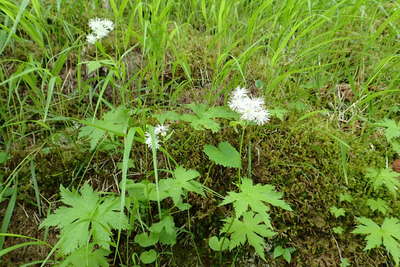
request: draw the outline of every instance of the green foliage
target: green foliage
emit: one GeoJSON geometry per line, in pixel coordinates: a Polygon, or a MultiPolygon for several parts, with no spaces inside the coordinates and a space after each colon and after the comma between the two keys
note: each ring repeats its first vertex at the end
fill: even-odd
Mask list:
{"type": "Polygon", "coordinates": [[[356,229],[351,232],[355,234],[360,234],[367,235],[366,238],[367,244],[364,250],[368,250],[383,245],[393,258],[397,266],[400,261],[400,221],[395,218],[385,218],[382,226],[380,226],[370,219],[365,217],[361,217],[356,219],[359,224],[356,229]]]}
{"type": "Polygon", "coordinates": [[[380,188],[384,186],[388,191],[394,195],[396,195],[398,189],[400,185],[399,175],[400,174],[393,171],[393,170],[389,168],[381,169],[371,168],[367,168],[366,171],[365,177],[367,177],[368,178],[370,183],[372,183],[373,189],[376,191],[380,188]]]}
{"type": "Polygon", "coordinates": [[[229,245],[230,241],[229,239],[225,237],[221,237],[220,240],[217,236],[213,236],[209,239],[209,243],[208,243],[210,248],[216,251],[221,251],[229,249],[229,245]]]}
{"type": "Polygon", "coordinates": [[[387,140],[392,146],[395,152],[400,153],[400,141],[399,143],[398,139],[400,136],[400,125],[393,120],[389,119],[386,119],[376,124],[378,125],[385,128],[385,136],[387,140]]]}
{"type": "Polygon", "coordinates": [[[116,109],[112,110],[108,112],[104,115],[102,120],[95,120],[97,119],[81,121],[88,126],[81,127],[79,134],[79,138],[88,138],[90,141],[90,149],[94,150],[99,143],[101,141],[105,138],[107,133],[112,139],[115,135],[119,136],[123,136],[128,128],[129,122],[129,110],[121,106],[116,109]]]}
{"type": "Polygon", "coordinates": [[[332,229],[334,233],[339,234],[337,235],[341,235],[344,231],[344,229],[343,228],[339,226],[340,227],[335,227],[332,229]]]}
{"type": "Polygon", "coordinates": [[[209,159],[213,161],[217,164],[219,164],[225,167],[240,168],[241,168],[241,160],[239,152],[230,144],[227,142],[220,142],[217,147],[210,145],[205,145],[204,147],[204,151],[209,158],[209,159]]]}
{"type": "Polygon", "coordinates": [[[90,244],[87,246],[83,246],[75,250],[60,263],[59,267],[74,267],[78,266],[87,267],[108,267],[109,265],[106,258],[110,253],[109,251],[102,249],[94,249],[94,244],[90,244]]]}
{"type": "Polygon", "coordinates": [[[151,250],[143,252],[140,255],[140,260],[145,264],[149,264],[155,262],[157,258],[157,252],[155,250],[151,249],[151,250]]]}
{"type": "Polygon", "coordinates": [[[271,209],[265,203],[290,211],[292,210],[288,204],[283,200],[281,199],[283,195],[282,193],[276,192],[274,186],[270,185],[263,185],[259,184],[253,185],[252,180],[247,178],[243,178],[242,183],[237,186],[240,190],[240,193],[232,192],[228,192],[228,196],[226,196],[220,205],[226,205],[232,203],[236,214],[236,218],[238,218],[247,212],[249,208],[254,212],[258,213],[263,219],[265,223],[268,227],[272,228],[268,211],[271,209]]]}
{"type": "Polygon", "coordinates": [[[283,248],[282,246],[278,246],[274,249],[273,253],[273,257],[276,258],[282,256],[286,261],[286,262],[290,263],[291,261],[291,257],[292,253],[297,249],[291,247],[287,248],[283,248]]]}
{"type": "Polygon", "coordinates": [[[227,119],[236,118],[237,114],[233,112],[226,107],[222,106],[214,107],[209,107],[205,104],[196,104],[192,103],[187,105],[185,105],[193,111],[193,114],[179,114],[175,112],[168,112],[154,116],[163,124],[166,120],[171,120],[175,121],[179,120],[183,121],[188,122],[193,129],[198,130],[204,130],[208,129],[214,132],[218,132],[220,129],[220,125],[215,119],[219,118],[223,118],[227,119]]]}
{"type": "Polygon", "coordinates": [[[350,194],[346,193],[343,193],[339,194],[339,201],[342,202],[346,202],[351,203],[353,201],[353,197],[350,194]]]}
{"type": "Polygon", "coordinates": [[[125,215],[121,216],[119,212],[119,199],[111,196],[102,197],[87,184],[81,188],[80,193],[76,192],[72,192],[65,188],[61,185],[60,187],[62,202],[71,207],[60,207],[52,214],[47,217],[39,227],[46,227],[55,226],[61,230],[60,237],[60,249],[64,254],[68,254],[79,248],[87,246],[88,243],[93,243],[107,250],[110,249],[112,229],[129,229],[128,220],[125,215]]]}
{"type": "Polygon", "coordinates": [[[6,162],[9,158],[9,157],[8,153],[4,151],[0,151],[0,164],[2,164],[6,162]]]}
{"type": "Polygon", "coordinates": [[[167,178],[159,181],[158,195],[157,192],[156,184],[144,181],[136,183],[131,180],[127,180],[127,184],[126,187],[130,197],[139,201],[161,201],[167,198],[171,197],[176,207],[177,207],[183,211],[191,207],[188,203],[183,203],[182,197],[186,197],[187,192],[193,192],[204,196],[203,185],[193,180],[201,175],[196,170],[187,170],[179,165],[173,172],[173,178],[167,178]]]}
{"type": "Polygon", "coordinates": [[[264,239],[274,236],[276,233],[268,229],[269,225],[265,225],[264,222],[265,218],[261,214],[257,214],[253,212],[249,211],[243,213],[243,217],[241,221],[239,218],[227,218],[223,220],[225,223],[220,233],[225,233],[230,234],[230,238],[229,247],[230,250],[241,245],[244,245],[246,241],[252,246],[253,246],[258,256],[265,260],[264,249],[266,245],[264,239]]]}
{"type": "Polygon", "coordinates": [[[341,216],[344,216],[345,214],[345,210],[342,208],[337,208],[336,206],[332,206],[329,210],[331,214],[335,216],[335,218],[337,218],[341,216]]]}
{"type": "Polygon", "coordinates": [[[346,267],[351,266],[351,265],[350,261],[346,258],[342,258],[340,263],[340,267],[346,267]]]}
{"type": "Polygon", "coordinates": [[[165,245],[173,245],[176,243],[177,233],[177,229],[175,225],[173,217],[169,215],[165,215],[158,223],[153,223],[149,229],[149,233],[145,232],[139,234],[135,236],[135,242],[142,247],[149,247],[154,245],[158,242],[165,245]]]}
{"type": "Polygon", "coordinates": [[[385,215],[389,210],[389,206],[387,204],[384,200],[377,198],[379,199],[368,199],[366,203],[372,211],[376,211],[376,210],[380,212],[385,215]]]}

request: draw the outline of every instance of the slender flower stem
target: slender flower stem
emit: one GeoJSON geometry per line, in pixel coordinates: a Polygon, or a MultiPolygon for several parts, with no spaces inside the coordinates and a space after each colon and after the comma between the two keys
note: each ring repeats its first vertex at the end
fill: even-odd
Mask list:
{"type": "Polygon", "coordinates": [[[159,191],[158,172],[157,161],[156,154],[157,156],[156,139],[154,128],[153,127],[150,131],[152,146],[152,157],[154,170],[156,186],[157,202],[159,217],[160,221],[162,217],[161,214],[160,198],[159,191]]]}
{"type": "MultiPolygon", "coordinates": [[[[246,126],[243,126],[242,132],[240,140],[240,146],[239,150],[240,158],[242,158],[242,152],[244,137],[246,126]]],[[[241,168],[239,168],[238,171],[238,181],[241,182],[241,168]]]]}

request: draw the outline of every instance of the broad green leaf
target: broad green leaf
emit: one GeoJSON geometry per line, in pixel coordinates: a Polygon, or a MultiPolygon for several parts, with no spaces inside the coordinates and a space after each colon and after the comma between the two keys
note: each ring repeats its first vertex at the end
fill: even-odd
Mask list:
{"type": "Polygon", "coordinates": [[[151,250],[143,252],[140,255],[140,260],[145,264],[149,264],[154,262],[157,258],[157,252],[155,250],[151,249],[151,250]]]}
{"type": "Polygon", "coordinates": [[[268,229],[269,227],[263,223],[264,219],[260,214],[256,214],[252,212],[244,212],[242,221],[238,218],[228,218],[223,220],[225,223],[221,232],[224,233],[230,234],[230,241],[229,246],[230,250],[240,245],[244,245],[246,241],[252,246],[253,246],[256,252],[261,258],[265,260],[265,256],[264,251],[266,245],[264,239],[274,236],[276,233],[268,229]]]}
{"type": "Polygon", "coordinates": [[[342,202],[347,202],[351,203],[353,200],[352,196],[350,194],[346,193],[343,193],[339,194],[339,201],[342,202]]]}
{"type": "Polygon", "coordinates": [[[291,254],[297,249],[293,248],[283,248],[282,246],[278,246],[274,249],[273,256],[275,258],[282,256],[289,264],[291,261],[291,254]]]}
{"type": "Polygon", "coordinates": [[[129,110],[121,106],[117,108],[108,112],[104,115],[102,120],[86,120],[81,122],[87,125],[87,126],[81,128],[79,135],[79,138],[87,138],[90,140],[91,150],[94,150],[99,143],[107,134],[112,137],[115,135],[123,137],[129,125],[129,110]]]}
{"type": "Polygon", "coordinates": [[[396,195],[398,189],[400,185],[400,179],[399,181],[400,174],[396,172],[389,168],[382,169],[368,168],[367,167],[365,177],[367,177],[372,184],[373,188],[375,191],[382,187],[386,187],[391,194],[396,195]]]}
{"type": "Polygon", "coordinates": [[[337,218],[341,216],[344,216],[345,214],[345,210],[342,208],[337,208],[336,206],[332,206],[329,211],[330,211],[331,214],[335,216],[335,218],[337,218]]]}
{"type": "Polygon", "coordinates": [[[368,199],[366,203],[372,211],[376,211],[376,210],[380,212],[385,215],[388,211],[389,210],[389,206],[387,204],[384,200],[377,198],[379,199],[368,199]]]}
{"type": "Polygon", "coordinates": [[[244,178],[243,177],[242,182],[243,183],[238,185],[240,191],[239,193],[233,192],[229,192],[220,205],[226,205],[232,203],[235,210],[236,218],[238,218],[244,214],[249,209],[260,214],[264,220],[264,222],[268,227],[272,228],[269,217],[268,212],[270,208],[266,203],[282,208],[286,210],[291,211],[292,210],[288,204],[282,199],[283,194],[275,191],[275,188],[271,185],[263,185],[259,184],[253,185],[252,179],[244,178]]]}
{"type": "Polygon", "coordinates": [[[340,267],[346,267],[351,266],[351,265],[350,261],[346,258],[342,258],[341,260],[340,267]]]}
{"type": "Polygon", "coordinates": [[[160,113],[162,114],[157,114],[152,117],[154,117],[161,123],[159,124],[164,124],[166,120],[177,121],[179,121],[181,119],[181,115],[173,111],[167,111],[169,112],[160,113]]]}
{"type": "Polygon", "coordinates": [[[163,218],[160,222],[156,223],[153,224],[150,228],[151,232],[159,235],[159,241],[164,244],[169,245],[173,245],[176,243],[177,231],[173,218],[173,217],[168,215],[163,218]]]}
{"type": "Polygon", "coordinates": [[[213,161],[217,164],[219,164],[225,167],[241,168],[241,160],[239,152],[231,145],[227,142],[220,142],[217,147],[210,145],[205,145],[204,147],[204,151],[209,158],[209,159],[213,161]]]}
{"type": "Polygon", "coordinates": [[[383,127],[385,127],[385,133],[386,139],[390,142],[392,139],[400,137],[400,125],[398,124],[393,120],[389,119],[386,119],[376,124],[377,125],[383,127]]]}
{"type": "Polygon", "coordinates": [[[344,229],[343,228],[339,226],[340,227],[335,227],[332,229],[334,233],[339,234],[339,235],[343,233],[344,231],[344,229]]]}
{"type": "Polygon", "coordinates": [[[215,251],[220,251],[227,250],[229,247],[230,240],[228,238],[224,237],[223,237],[220,239],[219,240],[217,236],[214,236],[209,239],[209,247],[215,251]]]}
{"type": "Polygon", "coordinates": [[[364,250],[368,250],[383,245],[393,258],[397,266],[400,261],[400,221],[395,218],[385,218],[382,226],[380,226],[370,219],[363,217],[361,217],[356,220],[360,223],[352,233],[356,234],[360,234],[367,235],[366,238],[367,244],[364,250]]]}
{"type": "Polygon", "coordinates": [[[109,265],[106,257],[111,253],[106,250],[102,249],[98,249],[94,250],[94,245],[90,244],[89,246],[84,246],[74,251],[68,256],[65,259],[59,266],[60,267],[80,266],[85,267],[108,267],[109,265]]]}
{"type": "Polygon", "coordinates": [[[40,226],[40,228],[54,226],[61,230],[60,243],[60,247],[64,254],[68,254],[79,248],[87,245],[90,240],[101,247],[109,250],[111,241],[112,229],[128,229],[129,225],[128,220],[126,216],[121,217],[119,213],[119,200],[113,196],[102,197],[86,183],[80,190],[81,194],[76,192],[72,192],[60,186],[62,202],[70,207],[60,207],[52,214],[45,219],[40,226]]]}
{"type": "Polygon", "coordinates": [[[150,233],[141,233],[136,235],[134,241],[142,247],[147,247],[155,245],[158,241],[158,234],[150,233]]]}

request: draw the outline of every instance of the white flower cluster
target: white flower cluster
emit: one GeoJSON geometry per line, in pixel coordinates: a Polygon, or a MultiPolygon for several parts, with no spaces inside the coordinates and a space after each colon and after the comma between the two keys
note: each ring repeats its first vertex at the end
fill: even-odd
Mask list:
{"type": "Polygon", "coordinates": [[[114,25],[113,22],[107,19],[94,18],[89,21],[89,26],[93,32],[87,35],[87,41],[88,43],[93,44],[98,40],[103,38],[108,35],[108,33],[112,31],[114,29],[114,25]]]}
{"type": "Polygon", "coordinates": [[[231,98],[228,103],[230,108],[235,111],[241,114],[241,119],[246,121],[250,121],[254,122],[259,125],[263,125],[269,121],[270,113],[266,110],[263,98],[256,97],[252,97],[248,96],[249,93],[247,89],[238,87],[232,92],[231,98]]]}
{"type": "MultiPolygon", "coordinates": [[[[167,134],[168,130],[168,126],[164,125],[157,125],[154,129],[154,133],[155,137],[154,141],[156,150],[157,149],[159,148],[159,135],[163,136],[164,138],[167,134]]],[[[152,141],[150,132],[146,132],[145,135],[146,136],[145,143],[150,147],[148,148],[152,148],[152,141]]]]}

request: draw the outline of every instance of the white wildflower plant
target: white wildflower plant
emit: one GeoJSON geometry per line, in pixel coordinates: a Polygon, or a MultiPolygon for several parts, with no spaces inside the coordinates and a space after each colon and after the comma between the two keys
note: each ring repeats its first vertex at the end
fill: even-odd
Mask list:
{"type": "Polygon", "coordinates": [[[263,125],[270,120],[270,115],[269,111],[265,108],[265,104],[263,99],[259,97],[253,97],[249,96],[249,91],[245,88],[237,87],[232,93],[230,99],[228,103],[229,107],[234,111],[239,113],[241,120],[255,123],[258,125],[263,125]]]}
{"type": "Polygon", "coordinates": [[[94,18],[89,21],[89,26],[93,32],[87,35],[87,42],[91,44],[93,44],[97,41],[107,36],[114,28],[114,24],[111,20],[98,18],[94,18]]]}
{"type": "MultiPolygon", "coordinates": [[[[160,141],[161,141],[159,136],[166,137],[169,129],[170,128],[166,125],[164,125],[160,124],[162,125],[158,125],[155,127],[150,129],[150,131],[154,129],[154,141],[155,149],[158,149],[160,146],[160,141]]],[[[145,134],[145,145],[146,143],[151,150],[153,146],[153,144],[151,134],[148,130],[145,134]]]]}

